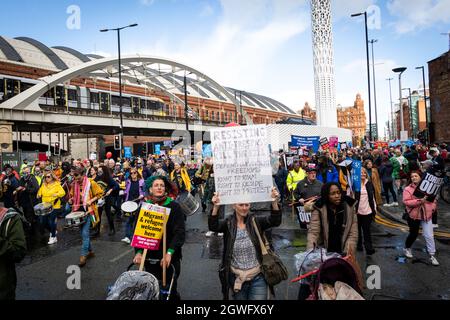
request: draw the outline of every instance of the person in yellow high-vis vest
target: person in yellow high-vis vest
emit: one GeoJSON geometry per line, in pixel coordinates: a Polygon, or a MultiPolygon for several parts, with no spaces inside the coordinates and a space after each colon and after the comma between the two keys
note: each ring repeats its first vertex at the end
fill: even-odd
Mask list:
{"type": "Polygon", "coordinates": [[[306,178],[306,174],[304,170],[301,168],[300,164],[297,160],[296,162],[294,162],[293,170],[289,171],[286,182],[289,192],[292,194],[295,189],[296,189],[298,182],[306,178]]]}

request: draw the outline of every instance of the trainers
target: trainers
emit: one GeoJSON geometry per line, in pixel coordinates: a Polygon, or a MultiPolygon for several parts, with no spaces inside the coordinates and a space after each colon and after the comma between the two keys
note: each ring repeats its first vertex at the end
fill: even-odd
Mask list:
{"type": "Polygon", "coordinates": [[[124,237],[126,238],[121,239],[121,243],[122,242],[129,244],[131,243],[130,239],[128,237],[124,237]]]}
{"type": "Polygon", "coordinates": [[[219,238],[220,237],[223,237],[224,234],[222,233],[218,233],[219,238]]]}
{"type": "Polygon", "coordinates": [[[433,224],[432,227],[435,228],[439,228],[439,225],[437,224],[433,224]]]}
{"type": "Polygon", "coordinates": [[[393,206],[399,206],[399,203],[398,202],[394,202],[390,205],[393,206]]]}
{"type": "Polygon", "coordinates": [[[431,255],[430,257],[430,261],[433,266],[439,266],[439,262],[437,260],[434,255],[431,255]]]}
{"type": "Polygon", "coordinates": [[[49,242],[48,240],[48,245],[51,245],[57,243],[57,238],[55,237],[50,237],[49,242]]]}
{"type": "Polygon", "coordinates": [[[211,237],[214,233],[215,232],[209,231],[207,232],[206,232],[205,236],[207,237],[211,237]]]}
{"type": "Polygon", "coordinates": [[[383,204],[383,207],[391,207],[392,205],[393,204],[385,203],[387,204],[383,204]]]}
{"type": "Polygon", "coordinates": [[[405,249],[403,250],[406,257],[412,259],[413,257],[411,249],[407,248],[403,248],[405,249]]]}

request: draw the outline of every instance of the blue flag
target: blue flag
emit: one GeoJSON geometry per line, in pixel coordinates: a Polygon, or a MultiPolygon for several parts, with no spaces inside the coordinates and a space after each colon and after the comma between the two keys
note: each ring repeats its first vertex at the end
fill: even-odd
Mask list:
{"type": "Polygon", "coordinates": [[[353,191],[356,192],[360,192],[361,190],[361,176],[362,162],[358,160],[353,160],[352,165],[352,171],[353,187],[353,191]]]}

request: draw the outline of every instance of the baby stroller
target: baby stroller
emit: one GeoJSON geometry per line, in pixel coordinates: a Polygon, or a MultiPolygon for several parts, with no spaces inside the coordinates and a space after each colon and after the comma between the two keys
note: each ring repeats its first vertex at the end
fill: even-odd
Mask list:
{"type": "Polygon", "coordinates": [[[299,276],[290,282],[297,282],[301,280],[298,298],[300,300],[364,300],[361,289],[358,283],[358,279],[356,271],[349,261],[351,256],[343,257],[336,253],[331,253],[327,254],[325,249],[315,249],[305,254],[301,254],[297,257],[297,261],[301,261],[299,269],[299,276]]]}
{"type": "MultiPolygon", "coordinates": [[[[175,269],[173,265],[171,265],[172,271],[172,277],[169,285],[163,288],[159,280],[152,274],[145,271],[131,270],[135,264],[131,263],[128,267],[126,272],[122,273],[120,277],[116,281],[114,285],[109,288],[107,300],[169,300],[170,298],[172,288],[175,277],[175,269]]],[[[159,264],[160,261],[156,259],[148,259],[147,261],[151,264],[159,264]]]]}

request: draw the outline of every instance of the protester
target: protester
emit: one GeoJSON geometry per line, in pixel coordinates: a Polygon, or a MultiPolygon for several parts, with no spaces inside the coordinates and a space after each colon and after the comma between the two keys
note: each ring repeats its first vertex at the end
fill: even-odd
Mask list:
{"type": "Polygon", "coordinates": [[[419,197],[414,193],[422,181],[421,172],[417,171],[412,171],[410,174],[410,183],[408,187],[406,187],[403,193],[403,199],[408,215],[409,234],[405,243],[404,253],[407,258],[413,258],[411,247],[417,238],[419,233],[419,228],[421,227],[423,231],[423,235],[426,243],[427,251],[430,256],[430,261],[432,265],[436,266],[440,265],[435,256],[436,251],[432,223],[432,217],[433,213],[436,209],[437,204],[437,200],[429,201],[427,197],[419,197]]]}
{"type": "Polygon", "coordinates": [[[1,179],[1,185],[2,189],[4,206],[7,208],[15,207],[16,197],[16,190],[19,186],[19,182],[20,178],[18,178],[16,174],[14,169],[9,164],[5,164],[3,168],[4,173],[1,179]]]}
{"type": "Polygon", "coordinates": [[[56,230],[57,225],[56,222],[57,216],[60,212],[61,206],[61,198],[65,196],[65,192],[60,183],[52,171],[46,171],[44,175],[44,180],[37,194],[37,198],[41,199],[43,203],[47,203],[52,205],[52,209],[51,213],[45,216],[41,216],[41,223],[44,228],[48,227],[50,234],[48,245],[51,245],[57,243],[56,230]]]}
{"type": "Polygon", "coordinates": [[[365,160],[363,166],[365,168],[368,175],[368,179],[369,179],[374,189],[374,194],[376,202],[376,206],[381,206],[383,203],[382,197],[382,193],[381,191],[382,189],[380,176],[377,168],[374,167],[373,164],[372,160],[365,160]]]}
{"type": "Polygon", "coordinates": [[[288,190],[291,194],[291,199],[294,200],[293,193],[297,186],[298,182],[302,181],[306,176],[305,171],[301,168],[300,163],[299,161],[295,161],[293,167],[293,168],[288,174],[286,181],[288,190]]]}
{"type": "MultiPolygon", "coordinates": [[[[114,222],[112,211],[112,207],[115,202],[115,200],[119,193],[120,187],[118,183],[114,180],[108,167],[104,166],[100,166],[98,172],[100,179],[106,186],[105,190],[103,195],[105,203],[103,207],[106,213],[107,218],[109,226],[109,236],[113,236],[116,232],[114,222]]],[[[100,224],[103,211],[101,209],[99,212],[100,224]]]]}
{"type": "MultiPolygon", "coordinates": [[[[141,203],[145,196],[145,182],[144,180],[136,168],[132,168],[130,172],[130,178],[126,182],[126,187],[124,195],[125,197],[125,202],[132,201],[141,203]]],[[[133,228],[135,223],[137,211],[132,213],[130,213],[126,223],[125,232],[125,237],[121,241],[125,243],[130,244],[131,243],[131,239],[133,235],[133,228]]]]}
{"type": "Polygon", "coordinates": [[[22,209],[26,220],[28,221],[30,228],[28,231],[32,231],[35,225],[35,216],[33,207],[37,204],[37,193],[39,189],[39,185],[35,177],[31,173],[30,167],[25,167],[22,172],[22,177],[19,182],[19,187],[15,190],[18,194],[18,198],[19,204],[22,209]]]}
{"type": "Polygon", "coordinates": [[[102,197],[103,192],[99,185],[94,180],[90,179],[86,176],[84,168],[80,167],[76,167],[74,171],[74,180],[71,186],[71,189],[69,202],[72,206],[73,211],[80,211],[88,213],[88,217],[82,225],[80,229],[82,240],[81,254],[78,266],[83,267],[85,266],[88,258],[94,257],[94,255],[91,244],[89,232],[91,225],[94,229],[99,222],[98,207],[97,209],[96,201],[102,197]]]}
{"type": "Polygon", "coordinates": [[[364,237],[364,245],[367,255],[371,255],[375,253],[375,250],[373,249],[371,233],[371,224],[376,214],[376,209],[375,190],[374,186],[366,169],[364,167],[361,172],[361,191],[356,193],[356,199],[357,201],[355,211],[357,212],[358,230],[358,236],[357,251],[363,251],[362,242],[364,237]]]}
{"type": "MultiPolygon", "coordinates": [[[[149,193],[145,202],[165,207],[170,209],[170,214],[166,226],[166,231],[167,251],[163,253],[163,245],[160,245],[158,250],[152,250],[147,252],[147,259],[145,262],[145,270],[153,274],[158,279],[162,279],[162,268],[167,268],[167,276],[170,280],[173,275],[172,268],[168,268],[173,264],[175,271],[174,281],[172,287],[171,298],[174,300],[179,300],[180,296],[177,290],[177,284],[181,269],[182,247],[185,241],[185,219],[184,214],[178,203],[169,195],[174,192],[173,185],[166,177],[156,176],[148,179],[144,182],[149,193]],[[157,264],[152,264],[148,259],[156,259],[161,262],[157,264]]],[[[143,249],[135,249],[135,256],[133,260],[134,264],[141,264],[143,249]]]]}
{"type": "Polygon", "coordinates": [[[319,163],[317,169],[317,179],[320,181],[324,184],[328,183],[329,182],[338,182],[339,180],[339,174],[331,159],[330,159],[325,156],[321,156],[319,159],[319,163]]]}
{"type": "Polygon", "coordinates": [[[392,162],[390,162],[388,157],[384,155],[382,163],[379,169],[383,186],[384,193],[386,200],[386,204],[382,205],[387,207],[392,206],[397,206],[399,205],[397,201],[397,195],[395,191],[394,192],[393,179],[393,167],[392,162]],[[393,199],[393,203],[390,203],[389,192],[391,193],[393,199]]]}
{"type": "Polygon", "coordinates": [[[395,152],[395,156],[391,158],[390,159],[391,162],[393,166],[393,172],[392,174],[397,191],[397,192],[399,196],[402,192],[404,184],[405,184],[408,172],[408,160],[404,157],[399,149],[398,148],[395,152]]]}
{"type": "Polygon", "coordinates": [[[184,166],[182,167],[179,163],[175,163],[174,165],[174,169],[171,173],[170,176],[170,180],[176,184],[179,191],[182,192],[190,192],[191,190],[191,183],[189,175],[185,167],[184,166]]]}
{"type": "Polygon", "coordinates": [[[25,256],[27,250],[25,236],[20,215],[12,208],[8,209],[0,206],[0,301],[9,300],[15,300],[16,295],[15,294],[17,283],[15,264],[20,262],[25,256]]]}
{"type": "MultiPolygon", "coordinates": [[[[317,170],[315,166],[310,165],[306,170],[307,174],[307,177],[298,183],[296,188],[294,192],[294,196],[295,200],[300,206],[304,206],[306,214],[312,212],[312,205],[315,200],[320,196],[323,183],[317,179],[317,170]]],[[[302,228],[306,230],[306,226],[301,222],[299,217],[299,223],[302,228]]]]}
{"type": "Polygon", "coordinates": [[[272,211],[270,216],[256,216],[250,212],[250,203],[237,203],[233,205],[234,213],[223,220],[219,220],[218,214],[220,206],[220,198],[216,192],[212,201],[214,205],[213,211],[208,220],[208,226],[211,231],[224,233],[224,249],[221,267],[221,275],[222,292],[225,300],[229,299],[230,291],[234,300],[265,300],[268,298],[267,293],[268,286],[261,271],[262,255],[261,247],[252,222],[254,218],[257,225],[261,236],[266,229],[280,225],[282,217],[278,204],[279,195],[275,187],[271,192],[272,202],[272,211]]]}

